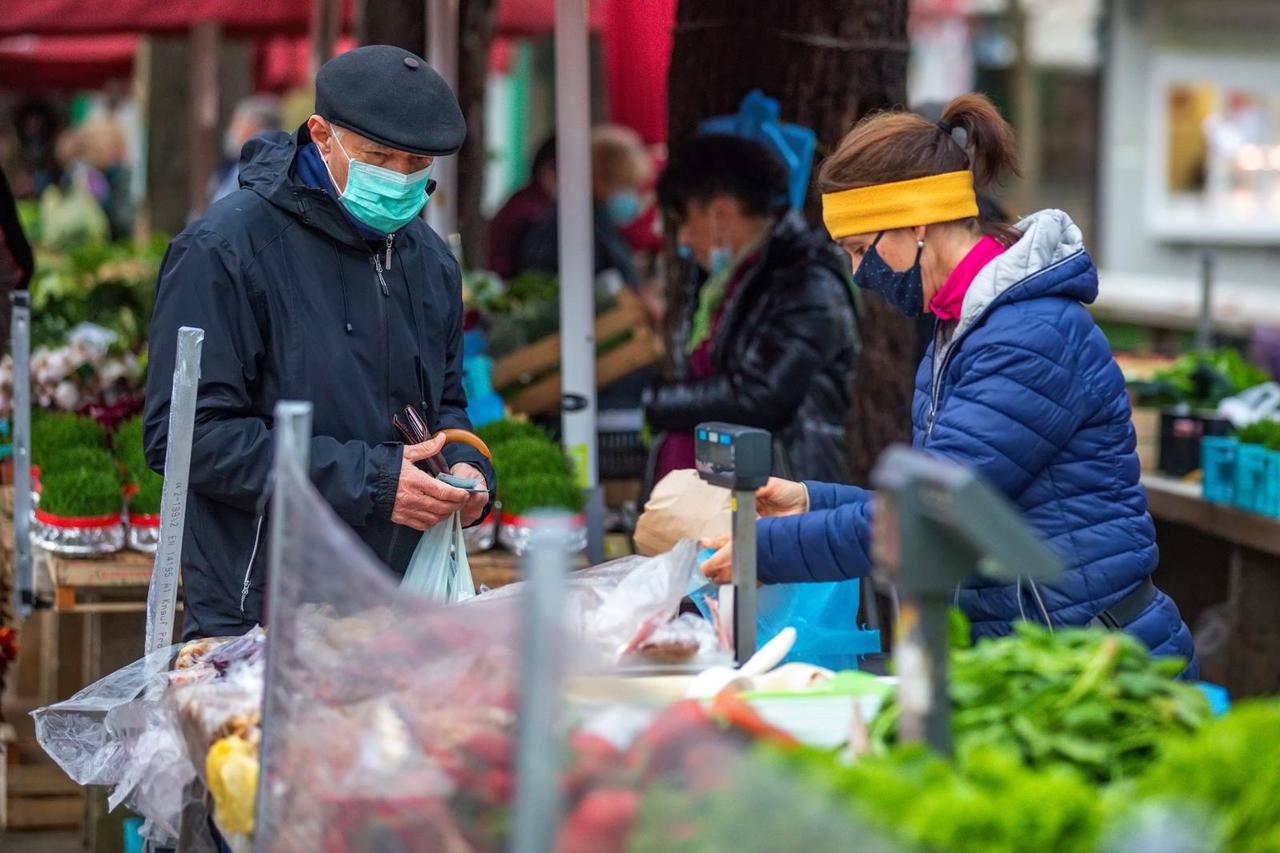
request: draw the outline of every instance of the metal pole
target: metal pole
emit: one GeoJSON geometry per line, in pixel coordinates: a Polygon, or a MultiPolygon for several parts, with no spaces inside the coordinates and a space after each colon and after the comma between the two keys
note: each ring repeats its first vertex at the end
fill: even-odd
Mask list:
{"type": "MultiPolygon", "coordinates": [[[[575,405],[562,407],[562,431],[564,446],[576,464],[580,487],[588,491],[588,505],[592,503],[598,483],[594,317],[594,259],[592,181],[590,163],[590,72],[588,60],[588,30],[585,0],[556,0],[555,37],[555,82],[556,90],[559,271],[562,393],[565,400],[573,400],[575,405]]],[[[600,543],[600,531],[588,531],[591,539],[600,543]]]]}
{"type": "Polygon", "coordinates": [[[177,332],[177,349],[171,394],[162,499],[160,537],[148,592],[145,655],[172,644],[185,517],[185,511],[193,441],[194,421],[200,370],[200,358],[204,336],[203,329],[183,326],[177,332]]]}
{"type": "Polygon", "coordinates": [[[562,807],[558,780],[561,756],[558,722],[560,697],[562,624],[566,576],[569,570],[567,531],[561,526],[550,522],[536,529],[523,568],[528,584],[523,598],[520,635],[521,683],[518,722],[516,800],[510,847],[513,853],[550,853],[553,848],[562,807]]]}
{"type": "Polygon", "coordinates": [[[1196,335],[1196,347],[1201,350],[1208,350],[1212,348],[1214,335],[1212,297],[1213,283],[1215,268],[1215,257],[1212,252],[1206,251],[1201,254],[1201,300],[1196,335]]]}
{"type": "MultiPolygon", "coordinates": [[[[292,471],[303,479],[308,479],[310,442],[312,427],[312,404],[308,402],[281,401],[276,404],[274,412],[274,450],[269,534],[267,592],[263,621],[269,620],[272,602],[278,600],[282,573],[278,569],[282,560],[288,521],[288,474],[292,471]]],[[[279,644],[286,646],[292,640],[288,635],[289,620],[286,615],[273,629],[266,650],[261,735],[259,750],[261,770],[256,794],[255,821],[258,828],[265,825],[265,807],[269,789],[274,781],[273,773],[275,766],[270,750],[272,730],[271,710],[276,678],[275,670],[280,664],[279,644]]],[[[260,837],[255,840],[254,850],[267,849],[266,842],[260,837]]]]}
{"type": "Polygon", "coordinates": [[[739,666],[749,660],[756,650],[756,635],[757,555],[755,493],[751,490],[733,491],[732,508],[734,609],[733,616],[735,658],[739,666]]]}
{"type": "Polygon", "coordinates": [[[14,368],[13,377],[13,456],[15,491],[14,502],[14,558],[15,574],[14,607],[19,619],[25,619],[32,611],[35,601],[35,596],[30,535],[30,523],[32,506],[31,457],[30,316],[30,294],[25,289],[12,292],[11,341],[14,368]]]}
{"type": "MultiPolygon", "coordinates": [[[[456,93],[458,89],[458,43],[460,36],[458,25],[458,0],[428,0],[426,12],[427,60],[456,93]]],[[[457,231],[457,155],[437,159],[433,175],[438,185],[427,208],[428,222],[436,233],[447,239],[457,231]]]]}

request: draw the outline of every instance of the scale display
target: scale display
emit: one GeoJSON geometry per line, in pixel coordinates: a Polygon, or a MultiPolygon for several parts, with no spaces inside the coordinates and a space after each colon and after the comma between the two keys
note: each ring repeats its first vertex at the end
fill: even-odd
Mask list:
{"type": "Polygon", "coordinates": [[[701,478],[712,484],[735,490],[752,490],[762,487],[767,482],[772,464],[771,433],[761,429],[722,423],[704,423],[697,426],[695,452],[696,468],[701,478]]]}

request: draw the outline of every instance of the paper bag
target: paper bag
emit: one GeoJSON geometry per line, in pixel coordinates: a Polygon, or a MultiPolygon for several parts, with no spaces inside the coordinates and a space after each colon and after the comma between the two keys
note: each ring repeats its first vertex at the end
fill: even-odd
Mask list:
{"type": "Polygon", "coordinates": [[[700,479],[694,469],[673,470],[656,485],[638,521],[634,536],[637,553],[648,557],[668,552],[682,539],[702,540],[729,535],[731,530],[731,494],[729,490],[711,485],[700,479]]]}

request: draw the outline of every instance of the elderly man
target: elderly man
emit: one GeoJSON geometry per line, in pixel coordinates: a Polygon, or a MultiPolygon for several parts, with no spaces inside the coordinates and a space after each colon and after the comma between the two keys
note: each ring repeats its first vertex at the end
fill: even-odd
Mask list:
{"type": "Polygon", "coordinates": [[[322,496],[392,570],[403,574],[422,532],[461,511],[464,524],[476,523],[488,509],[489,495],[452,488],[413,465],[439,451],[455,475],[494,484],[493,471],[479,454],[464,445],[403,447],[391,419],[407,405],[416,406],[431,429],[470,428],[462,384],[460,267],[441,239],[418,217],[431,192],[433,159],[455,153],[463,143],[466,128],[456,98],[445,82],[420,57],[391,46],[365,46],[329,61],[316,76],[316,113],[291,137],[279,132],[250,140],[242,159],[241,188],[214,205],[173,241],[162,264],[152,325],[145,436],[148,459],[158,471],[163,467],[177,328],[187,325],[205,329],[183,555],[186,638],[242,633],[263,619],[267,496],[272,459],[272,411],[279,399],[309,400],[314,408],[309,474],[322,496]]]}

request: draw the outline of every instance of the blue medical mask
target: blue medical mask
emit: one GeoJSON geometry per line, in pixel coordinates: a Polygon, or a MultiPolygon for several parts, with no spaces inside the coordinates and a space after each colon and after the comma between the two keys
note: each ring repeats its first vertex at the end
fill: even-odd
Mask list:
{"type": "Polygon", "coordinates": [[[641,211],[641,205],[639,197],[635,192],[627,190],[618,190],[609,195],[605,203],[606,212],[611,222],[620,227],[625,227],[633,223],[639,218],[641,211]]]}
{"type": "Polygon", "coordinates": [[[918,240],[918,249],[914,263],[909,269],[899,272],[892,269],[879,255],[876,248],[885,232],[881,231],[867,250],[853,277],[854,283],[861,288],[877,293],[892,305],[897,311],[910,318],[919,317],[923,311],[923,291],[921,265],[924,242],[918,240]]]}
{"type": "Polygon", "coordinates": [[[709,267],[708,271],[711,276],[717,276],[725,272],[729,267],[732,261],[733,256],[731,250],[726,246],[716,246],[711,249],[709,255],[709,267]]]}
{"type": "Polygon", "coordinates": [[[685,261],[691,261],[694,256],[692,248],[686,244],[677,244],[675,250],[677,257],[685,261]]]}
{"type": "Polygon", "coordinates": [[[387,234],[397,231],[415,218],[425,205],[429,197],[426,190],[434,165],[407,175],[399,172],[370,164],[351,158],[335,133],[333,139],[349,162],[346,188],[339,195],[340,201],[352,216],[372,229],[387,234]]]}

